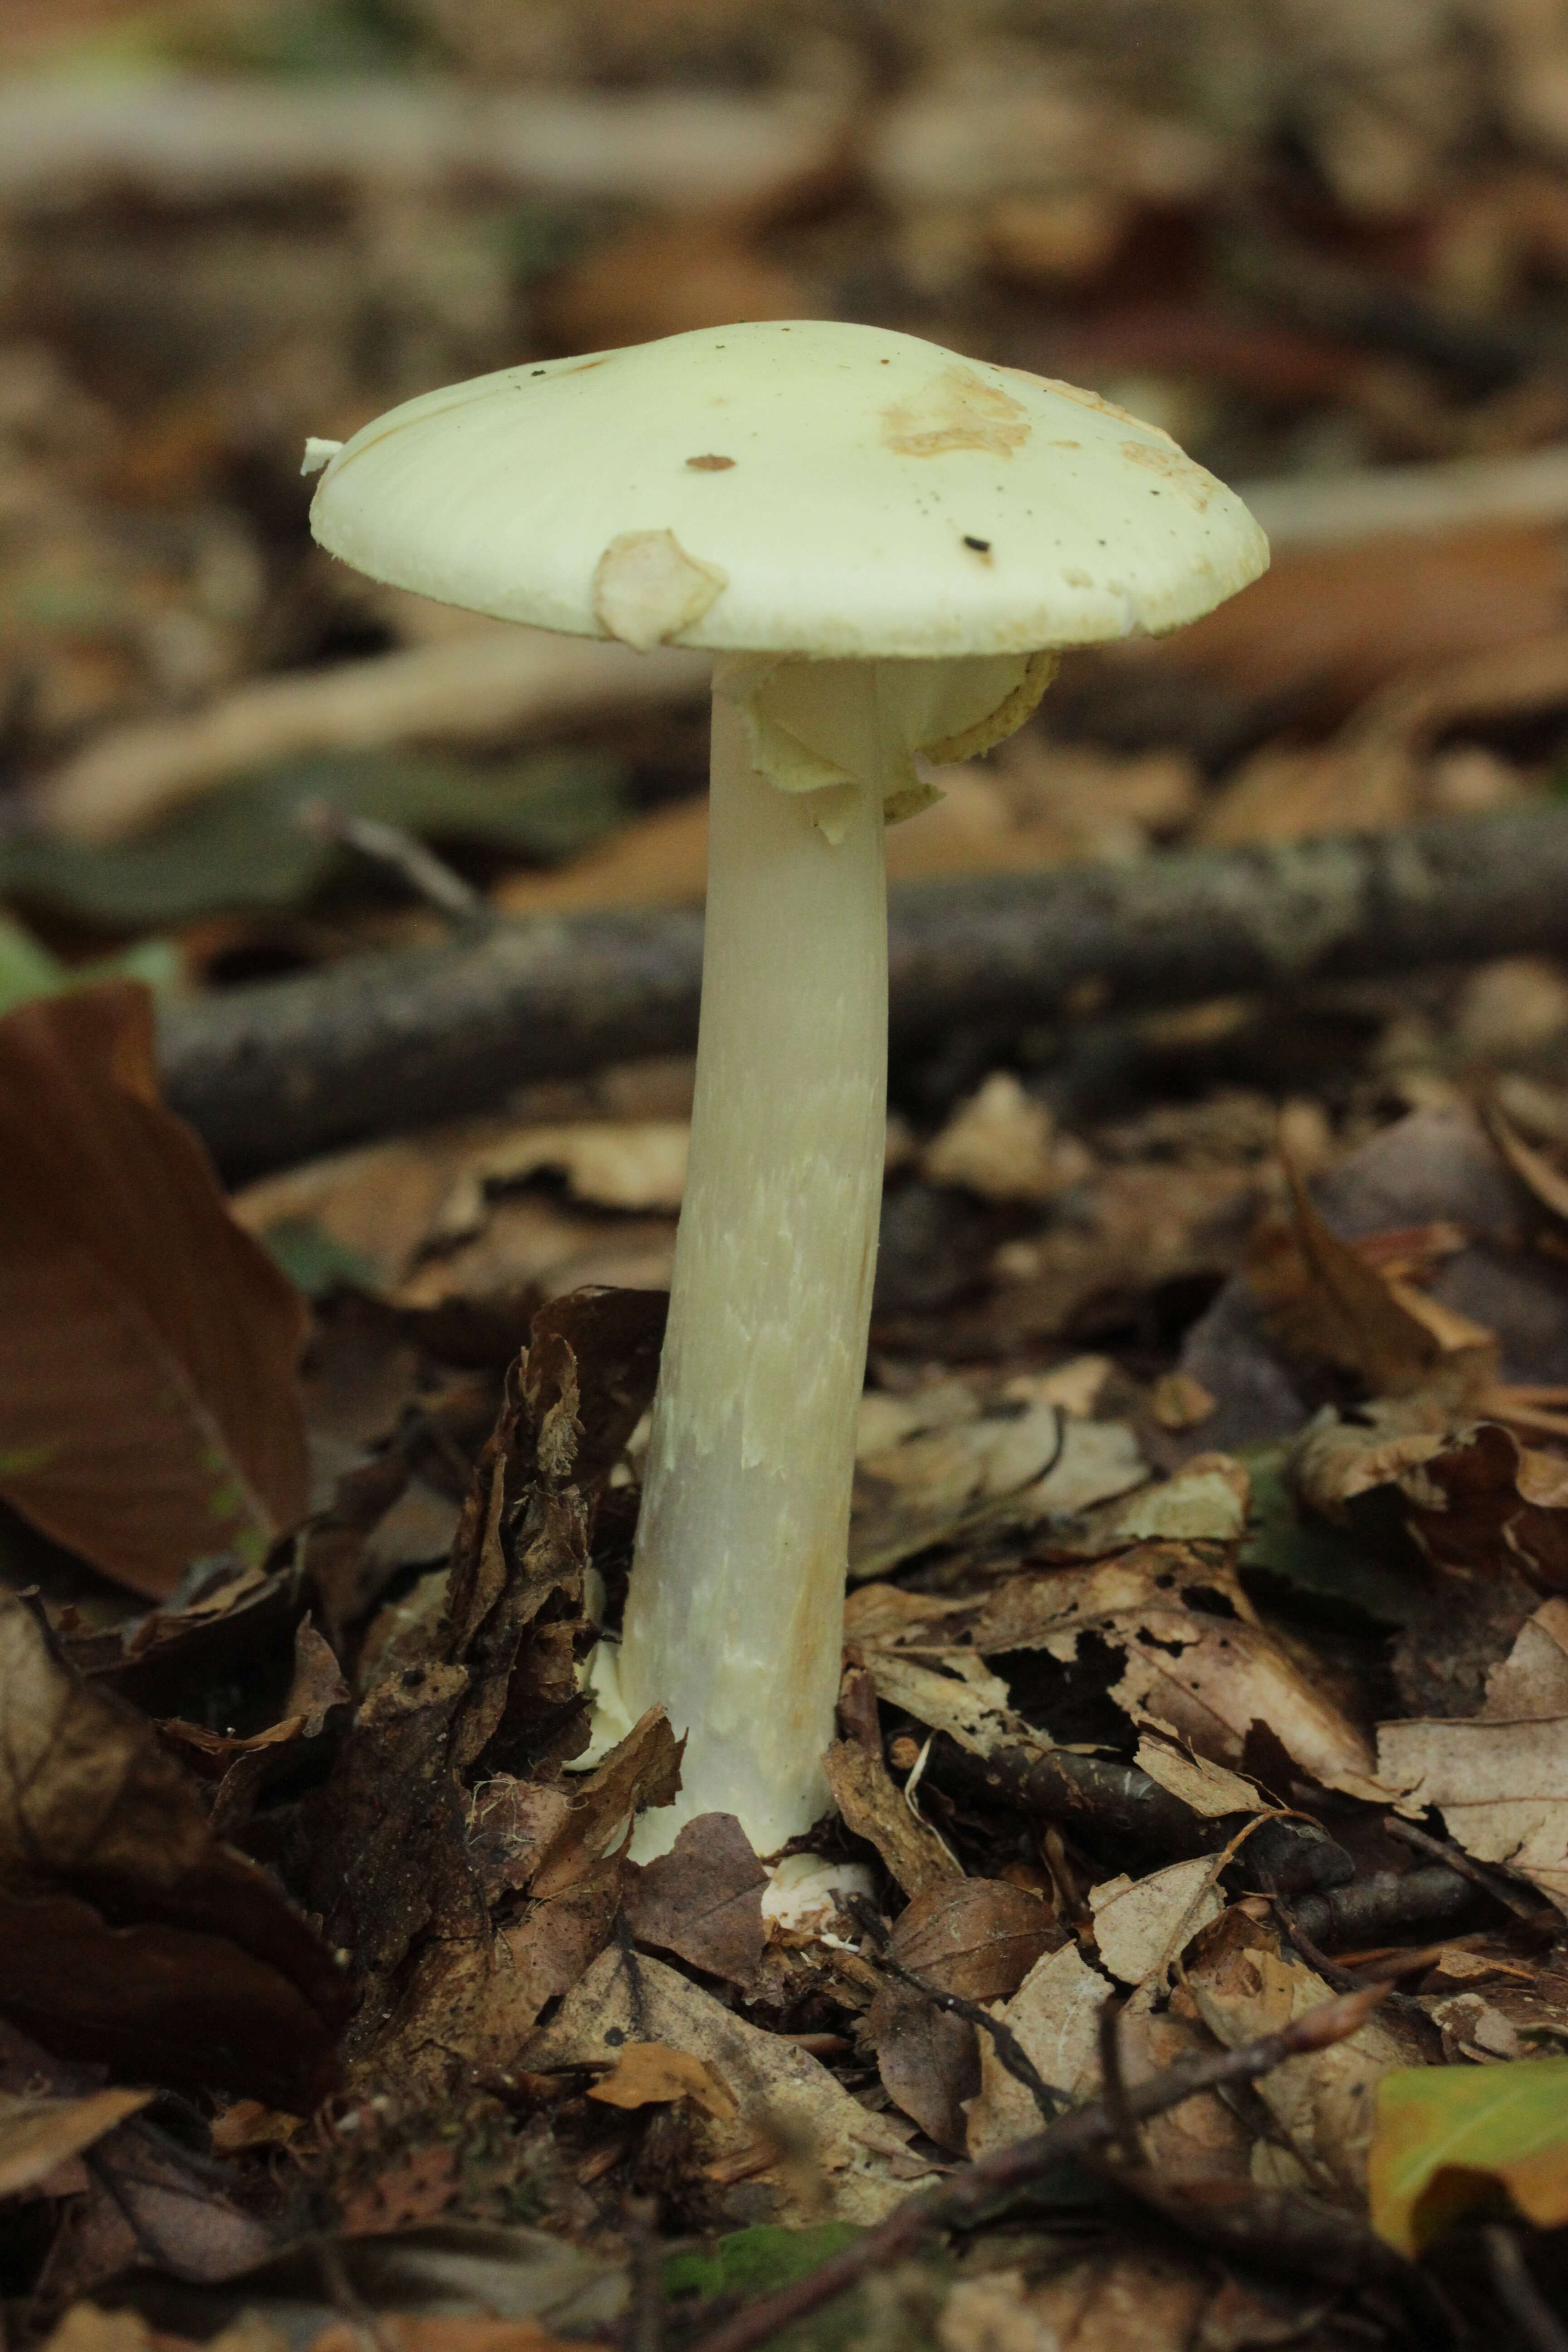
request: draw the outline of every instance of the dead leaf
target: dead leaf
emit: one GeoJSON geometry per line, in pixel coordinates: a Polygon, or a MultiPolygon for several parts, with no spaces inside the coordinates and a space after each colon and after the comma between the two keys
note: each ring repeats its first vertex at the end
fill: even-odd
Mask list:
{"type": "Polygon", "coordinates": [[[1440,1371],[1472,1381],[1477,1392],[1497,1377],[1497,1345],[1489,1332],[1370,1264],[1366,1249],[1342,1241],[1320,1215],[1297,1169],[1287,1163],[1294,1206],[1294,1227],[1267,1226],[1248,1254],[1247,1282],[1264,1305],[1267,1325],[1289,1350],[1321,1360],[1359,1376],[1373,1395],[1399,1398],[1427,1388],[1440,1371]]]}
{"type": "Polygon", "coordinates": [[[722,2124],[738,2115],[738,2103],[712,2065],[683,2051],[657,2042],[633,2042],[623,2045],[611,2071],[589,2088],[588,2098],[627,2110],[647,2105],[689,2101],[705,2115],[722,2124]]]}
{"type": "Polygon", "coordinates": [[[912,1897],[963,1875],[962,1866],[932,1829],[915,1813],[879,1758],[854,1740],[834,1742],[823,1759],[830,1788],[847,1828],[874,1846],[904,1893],[912,1897]]]}
{"type": "Polygon", "coordinates": [[[894,1924],[889,1947],[891,1958],[941,1990],[978,2001],[1005,1999],[1015,1992],[1041,1955],[1060,1940],[1061,1934],[1048,1908],[1037,1896],[1005,1881],[971,1878],[933,1886],[911,1901],[894,1924]]]}
{"type": "Polygon", "coordinates": [[[1092,1338],[1095,1321],[1109,1322],[1163,1284],[1228,1275],[1240,1264],[1262,1195],[1258,1173],[1247,1167],[1104,1166],[1073,1195],[1071,1217],[1059,1214],[1038,1237],[1005,1243],[992,1262],[999,1287],[986,1307],[985,1326],[994,1346],[1072,1333],[1092,1338]]]}
{"type": "Polygon", "coordinates": [[[640,1868],[629,1867],[624,1909],[636,1940],[675,1954],[696,1968],[743,1986],[751,1981],[762,1958],[765,1937],[761,1898],[769,1878],[735,1817],[727,1814],[706,1814],[683,1824],[670,1851],[640,1868]]]}
{"type": "Polygon", "coordinates": [[[939,2146],[960,2154],[964,2152],[967,2126],[965,2105],[980,2090],[980,2065],[975,2026],[904,1986],[889,1982],[879,1988],[863,2023],[864,2037],[876,2053],[880,2081],[896,2105],[939,2146]]]}
{"type": "Polygon", "coordinates": [[[152,2093],[133,2090],[103,2090],[71,2098],[33,2098],[0,2095],[0,2199],[19,2196],[41,2187],[63,2164],[147,2104],[152,2093]]]}
{"type": "Polygon", "coordinates": [[[266,1872],[215,1838],[194,1786],[160,1746],[151,1725],[115,1695],[82,1685],[51,1654],[42,1630],[25,1602],[0,1591],[0,1688],[6,1732],[0,1761],[1,1998],[10,2016],[62,2047],[113,2059],[157,2081],[229,2088],[306,2113],[332,2080],[331,2047],[347,2009],[346,1988],[328,1952],[266,1872]]]}
{"type": "MultiPolygon", "coordinates": [[[[1376,2084],[1391,2069],[1426,2057],[1420,2041],[1380,2014],[1373,2016],[1346,2041],[1292,2059],[1258,2079],[1258,2091],[1288,2137],[1308,2183],[1356,2200],[1364,2195],[1376,2084]]],[[[1232,2049],[1283,2026],[1331,1997],[1330,1988],[1301,1961],[1282,1956],[1278,1937],[1240,1909],[1231,1909],[1205,1931],[1183,1977],[1205,2024],[1223,2045],[1232,2049]]]]}
{"type": "Polygon", "coordinates": [[[0,1328],[10,1353],[0,1374],[0,1489],[34,1523],[133,1589],[155,1596],[171,1591],[193,1561],[228,1550],[258,1563],[276,1535],[297,1525],[308,1504],[307,1465],[295,1369],[305,1322],[302,1302],[259,1249],[233,1223],[195,1138],[157,1101],[150,995],[127,982],[29,1003],[0,1021],[0,1328]]]}
{"type": "Polygon", "coordinates": [[[1046,1202],[1082,1181],[1093,1165],[1086,1150],[1070,1139],[1055,1139],[1050,1112],[1042,1101],[1026,1094],[1014,1074],[998,1071],[988,1077],[976,1094],[963,1104],[921,1156],[921,1171],[931,1183],[959,1185],[989,1201],[1046,1202]]]}
{"type": "Polygon", "coordinates": [[[1129,1986],[1137,1986],[1172,1962],[1185,1943],[1225,1909],[1225,1899],[1215,1885],[1215,1864],[1210,1856],[1202,1856],[1171,1864],[1137,1880],[1123,1875],[1091,1888],[1088,1898],[1100,1957],[1110,1973],[1129,1986]]]}
{"type": "Polygon", "coordinates": [[[522,2063],[537,2072],[613,2061],[626,2042],[654,2039],[710,2064],[739,2104],[733,2118],[695,2117],[699,2145],[724,2210],[737,2220],[802,2221],[829,2216],[867,2224],[889,2211],[922,2168],[910,2165],[898,2135],[846,2093],[823,2065],[795,2044],[752,2026],[686,1979],[659,1962],[613,1949],[604,1951],[567,1996],[554,2019],[521,2052],[522,2063]]]}
{"type": "Polygon", "coordinates": [[[1378,1727],[1378,1773],[1398,1795],[1399,1811],[1417,1817],[1428,1805],[1439,1808],[1451,1836],[1479,1861],[1505,1864],[1540,1888],[1561,1910],[1568,1909],[1568,1678],[1559,1638],[1564,1626],[1564,1603],[1549,1601],[1522,1629],[1509,1657],[1489,1680],[1487,1705],[1480,1717],[1385,1723],[1378,1727]],[[1544,1701],[1551,1711],[1533,1712],[1536,1701],[1544,1701]]]}
{"type": "MultiPolygon", "coordinates": [[[[1066,1943],[1039,1959],[1000,2013],[1047,2084],[1071,2098],[1097,2068],[1100,2011],[1112,1989],[1105,1977],[1085,1963],[1076,1943],[1066,1943]]],[[[972,2159],[1038,2129],[1038,2112],[1029,2092],[1000,2065],[987,2038],[981,2039],[981,2088],[969,2108],[967,2147],[972,2159]]]]}

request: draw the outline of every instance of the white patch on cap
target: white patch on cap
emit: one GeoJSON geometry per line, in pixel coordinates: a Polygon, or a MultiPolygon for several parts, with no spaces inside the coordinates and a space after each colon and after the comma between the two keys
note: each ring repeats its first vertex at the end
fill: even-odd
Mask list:
{"type": "Polygon", "coordinates": [[[669,530],[624,533],[610,541],[595,568],[593,583],[593,612],[610,635],[643,652],[668,641],[702,618],[729,583],[725,570],[688,554],[669,530]]]}

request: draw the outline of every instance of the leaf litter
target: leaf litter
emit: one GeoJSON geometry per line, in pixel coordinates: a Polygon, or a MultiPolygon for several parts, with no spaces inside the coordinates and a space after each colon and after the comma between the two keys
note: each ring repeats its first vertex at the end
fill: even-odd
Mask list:
{"type": "MultiPolygon", "coordinates": [[[[205,987],[443,933],[407,877],[295,821],[302,797],[441,845],[475,916],[694,903],[705,844],[694,670],[559,722],[472,695],[488,625],[325,574],[299,543],[294,446],[449,376],[734,316],[863,310],[1125,399],[1234,477],[1274,473],[1270,579],[1184,637],[1077,656],[1039,721],[891,844],[904,882],[1544,806],[1559,793],[1564,683],[1555,510],[1394,536],[1293,544],[1290,505],[1453,489],[1450,457],[1531,465],[1565,425],[1547,313],[1563,278],[1562,43],[1545,11],[1413,7],[1308,26],[1289,9],[1225,10],[1214,71],[1194,78],[1191,10],[934,15],[595,6],[417,8],[353,30],[377,58],[589,97],[607,76],[635,158],[639,107],[698,71],[718,142],[737,88],[790,87],[819,176],[672,222],[618,181],[610,207],[531,185],[502,222],[484,173],[439,186],[388,138],[374,205],[340,156],[302,239],[289,142],[241,205],[192,193],[172,148],[130,210],[60,191],[7,212],[0,668],[9,805],[0,847],[2,1063],[0,1471],[0,2287],[7,2340],[71,2351],[544,2351],[569,2340],[679,2352],[763,2321],[847,2259],[868,2269],[782,2341],[1012,2349],[1542,2341],[1567,2291],[1556,2073],[1568,2042],[1566,1588],[1568,986],[1553,960],[1496,950],[1472,971],[1105,1019],[1091,996],[1049,1030],[977,1023],[899,1047],[831,1820],[780,1862],[713,1814],[639,1870],[626,1825],[676,1787],[679,1740],[656,1714],[587,1771],[580,1666],[623,1605],[689,1108],[689,1062],[595,1072],[223,1193],[154,1091],[149,1003],[113,971],[205,987]],[[968,2168],[1030,2146],[1062,2099],[1089,2139],[984,2194],[968,2168]],[[122,839],[73,837],[49,819],[110,780],[122,839]],[[1317,2049],[1278,2042],[1358,1987],[1386,1997],[1317,2049]],[[1147,2114],[1174,2067],[1243,2070],[1147,2114]],[[833,92],[859,74],[854,169],[833,92]]],[[[273,33],[199,15],[196,47],[243,89],[273,33]]],[[[346,37],[336,10],[304,10],[277,98],[346,37]]]]}

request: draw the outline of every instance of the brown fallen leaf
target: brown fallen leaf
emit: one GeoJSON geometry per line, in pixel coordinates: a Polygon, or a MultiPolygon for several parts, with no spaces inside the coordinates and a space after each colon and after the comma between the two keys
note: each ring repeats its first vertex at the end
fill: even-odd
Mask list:
{"type": "Polygon", "coordinates": [[[1489,1676],[1486,1705],[1479,1717],[1383,1723],[1378,1729],[1379,1775],[1397,1795],[1398,1810],[1417,1819],[1428,1805],[1439,1808],[1450,1836],[1479,1861],[1506,1865],[1542,1891],[1560,1910],[1568,1910],[1568,1603],[1549,1600],[1521,1629],[1510,1655],[1489,1676]]]}
{"type": "Polygon", "coordinates": [[[713,2066],[684,2051],[647,2042],[624,2044],[610,2072],[590,2087],[586,2095],[594,2101],[626,2109],[686,2101],[719,2122],[730,2121],[738,2112],[738,2103],[713,2066]]]}
{"type": "Polygon", "coordinates": [[[1478,1396],[1497,1378],[1497,1348],[1490,1333],[1377,1266],[1366,1244],[1357,1246],[1342,1240],[1321,1218],[1297,1169],[1287,1163],[1294,1210],[1292,1225],[1267,1225],[1255,1240],[1246,1266],[1248,1283],[1264,1306],[1266,1325],[1288,1350],[1328,1362],[1360,1377],[1373,1396],[1397,1398],[1431,1388],[1436,1381],[1453,1397],[1468,1390],[1478,1396]]]}
{"type": "MultiPolygon", "coordinates": [[[[1108,1979],[1085,1961],[1076,1942],[1068,1941],[1038,1959],[1000,2013],[1046,2083],[1070,2098],[1094,2078],[1098,2064],[1100,2012],[1112,1990],[1108,1979]]],[[[981,2039],[981,2084],[968,2108],[967,2151],[973,2159],[1038,2128],[1038,2111],[1027,2089],[1001,2065],[987,2036],[981,2039]]]]}
{"type": "Polygon", "coordinates": [[[1110,1975],[1134,1988],[1156,1972],[1163,1972],[1184,1945],[1226,1907],[1216,1885],[1217,1866],[1212,1856],[1177,1862],[1135,1880],[1123,1875],[1090,1888],[1088,1898],[1099,1956],[1110,1975]]]}
{"type": "Polygon", "coordinates": [[[1088,1566],[1002,1579],[973,1603],[901,1595],[902,1607],[881,1604],[882,1626],[858,1596],[847,1619],[850,1638],[860,1643],[881,1696],[983,1755],[998,1745],[1028,1748],[1041,1738],[1013,1711],[1006,1684],[979,1662],[1011,1652],[1037,1648],[1066,1664],[1077,1663],[1086,1641],[1120,1670],[1105,1694],[1142,1728],[1185,1742],[1198,1758],[1228,1771],[1242,1763],[1253,1723],[1267,1724],[1300,1769],[1329,1787],[1379,1797],[1370,1743],[1267,1633],[1217,1546],[1142,1541],[1088,1566]],[[941,1675],[927,1662],[941,1659],[952,1672],[941,1675]]]}
{"type": "Polygon", "coordinates": [[[1325,1413],[1306,1431],[1291,1454],[1293,1480],[1303,1500],[1327,1517],[1342,1520],[1352,1501],[1382,1487],[1394,1491],[1411,1533],[1438,1570],[1496,1576],[1516,1568],[1540,1588],[1568,1587],[1568,1471],[1559,1456],[1523,1447],[1509,1430],[1495,1422],[1470,1420],[1440,1391],[1426,1391],[1405,1400],[1371,1405],[1353,1421],[1325,1413]]]}
{"type": "Polygon", "coordinates": [[[1015,1991],[1040,1957],[1062,1940],[1062,1933],[1047,1906],[1037,1896],[1005,1881],[971,1878],[934,1885],[914,1898],[895,1921],[889,1947],[892,1959],[942,1991],[974,2000],[1005,1999],[1015,1991]]]}
{"type": "Polygon", "coordinates": [[[863,2038],[875,2052],[880,2081],[895,2105],[939,2146],[960,2154],[964,2152],[967,2123],[965,2105],[980,2088],[980,2064],[976,2027],[967,2020],[946,2011],[910,1988],[889,1982],[880,1987],[862,2024],[863,2038]]]}
{"type": "MultiPolygon", "coordinates": [[[[436,2066],[453,2034],[503,2035],[507,1968],[518,1998],[512,2050],[543,2005],[595,1952],[617,1906],[621,1864],[612,1858],[559,1908],[508,1927],[517,1946],[495,1942],[485,1885],[508,1883],[507,1837],[477,1870],[467,1851],[470,1827],[481,1842],[504,1790],[469,1801],[479,1784],[518,1780],[554,1784],[561,1764],[587,1745],[587,1714],[577,1688],[576,1654],[587,1643],[582,1588],[602,1485],[651,1395],[666,1300],[645,1294],[591,1291],[553,1302],[535,1318],[531,1347],[512,1371],[497,1428],[482,1453],[458,1530],[441,1609],[384,1654],[326,1790],[310,1885],[333,1940],[353,1951],[355,1980],[365,1989],[363,2041],[390,2034],[380,2063],[417,2048],[436,2066]],[[429,1953],[413,1987],[407,1965],[412,1949],[429,1943],[429,1953]],[[441,2018],[440,2031],[426,2032],[420,2005],[441,2018]]],[[[593,1810],[570,1832],[536,1814],[529,1827],[531,1876],[558,1827],[566,1840],[551,1866],[579,1877],[589,1847],[615,1828],[593,1810]]],[[[616,1795],[609,1778],[588,1802],[599,1809],[616,1795]]]]}
{"type": "MultiPolygon", "coordinates": [[[[1348,2038],[1327,2049],[1294,2057],[1259,2080],[1257,2089],[1288,2138],[1294,2163],[1274,2185],[1312,2187],[1351,2200],[1363,2197],[1376,2083],[1391,2068],[1426,2062],[1431,2053],[1421,2030],[1405,2027],[1380,2011],[1348,2038]]],[[[1238,1907],[1231,1909],[1203,1932],[1182,1978],[1206,2028],[1228,2049],[1276,2030],[1330,1998],[1330,1988],[1303,1961],[1283,1955],[1278,1935],[1238,1907]]]]}
{"type": "Polygon", "coordinates": [[[832,1744],[823,1759],[829,1786],[846,1827],[875,1847],[904,1894],[914,1898],[938,1885],[963,1878],[963,1868],[932,1828],[916,1814],[880,1759],[856,1741],[843,1740],[832,1744]]]}
{"type": "Polygon", "coordinates": [[[147,2104],[153,2094],[143,2091],[106,2089],[74,2097],[47,2098],[0,2095],[0,2199],[19,2196],[42,2186],[64,2164],[147,2104]]]}
{"type": "Polygon", "coordinates": [[[602,1953],[566,1997],[553,2019],[521,2052],[521,2063],[534,2073],[613,2063],[627,2041],[653,2039],[710,2064],[739,2104],[730,2118],[698,2113],[693,2118],[697,2147],[722,2209],[735,2220],[799,2221],[825,2217],[867,2223],[883,2216],[907,2193],[909,2179],[931,2168],[906,2158],[901,2133],[856,2102],[820,2062],[784,2038],[752,2026],[684,1977],[659,1962],[612,1948],[602,1953]]]}
{"type": "Polygon", "coordinates": [[[761,1900],[769,1879],[736,1818],[724,1814],[705,1814],[683,1824],[670,1850],[643,1867],[628,1866],[625,1899],[626,1920],[637,1941],[672,1953],[696,1968],[744,1987],[752,1980],[762,1958],[766,1937],[761,1900]]]}
{"type": "Polygon", "coordinates": [[[228,1550],[258,1563],[277,1535],[299,1523],[308,1503],[307,1464],[295,1370],[304,1328],[304,1305],[263,1252],[233,1223],[195,1137],[157,1100],[150,993],[135,983],[118,982],[24,1004],[0,1024],[0,1490],[31,1521],[121,1581],[153,1597],[172,1591],[192,1562],[228,1550]]]}
{"type": "Polygon", "coordinates": [[[114,1694],[81,1684],[52,1653],[43,1629],[25,1601],[0,1591],[0,1706],[7,1735],[0,1757],[0,2005],[48,2044],[121,2063],[156,2082],[234,2089],[306,2113],[334,2079],[332,2046],[347,2011],[347,1988],[330,1954],[265,1871],[215,1837],[195,1786],[160,1745],[153,1727],[114,1694]]]}

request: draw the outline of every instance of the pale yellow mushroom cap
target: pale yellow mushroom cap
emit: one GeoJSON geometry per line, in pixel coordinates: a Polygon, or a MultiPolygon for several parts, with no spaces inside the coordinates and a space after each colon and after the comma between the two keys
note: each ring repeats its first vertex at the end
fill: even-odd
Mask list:
{"type": "Polygon", "coordinates": [[[1204,614],[1267,568],[1267,540],[1238,499],[1162,433],[1087,391],[955,354],[911,336],[853,323],[801,321],[733,324],[595,355],[510,368],[411,400],[368,425],[328,458],[310,516],[320,543],[371,577],[479,612],[563,632],[714,649],[862,659],[1013,654],[1172,630],[1204,614]]]}

